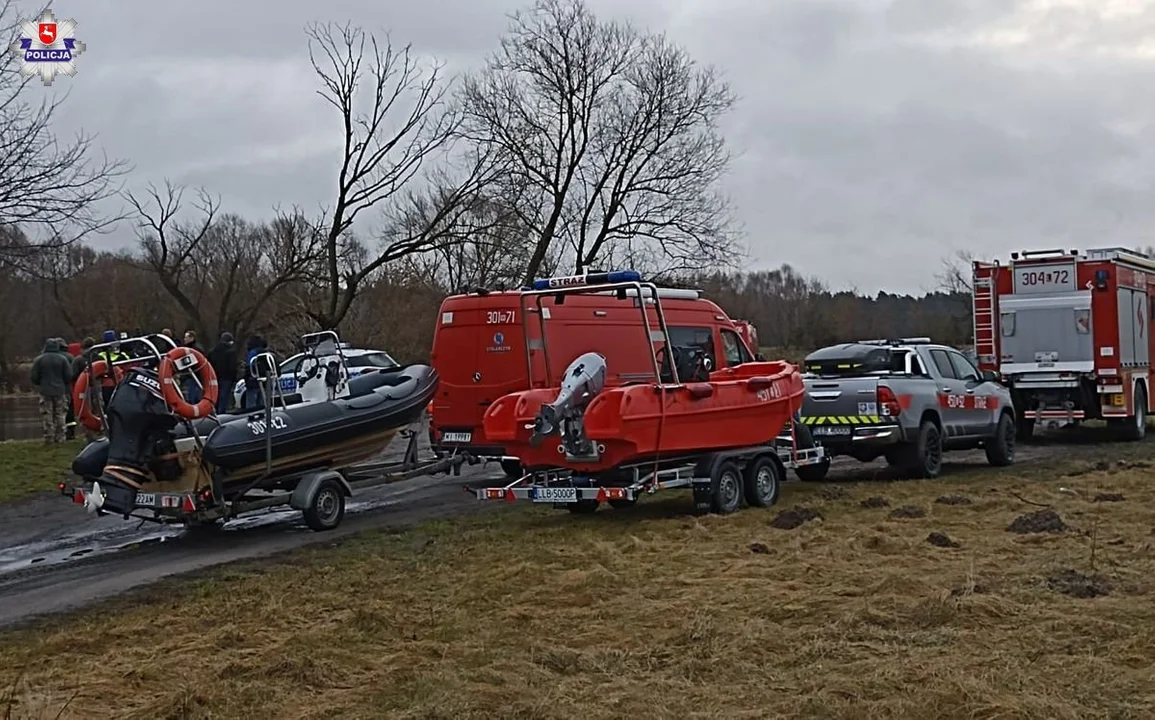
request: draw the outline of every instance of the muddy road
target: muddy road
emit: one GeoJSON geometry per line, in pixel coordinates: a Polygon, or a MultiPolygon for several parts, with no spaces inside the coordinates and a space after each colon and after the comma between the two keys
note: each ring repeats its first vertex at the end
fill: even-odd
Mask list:
{"type": "MultiPolygon", "coordinates": [[[[402,527],[430,519],[478,511],[493,504],[479,503],[462,489],[464,485],[498,484],[504,478],[496,465],[464,467],[461,476],[424,477],[361,492],[349,501],[345,520],[336,531],[315,534],[304,526],[300,513],[283,508],[233,520],[220,529],[188,530],[89,515],[61,496],[47,496],[0,508],[0,627],[11,626],[45,614],[74,609],[163,578],[240,560],[263,557],[312,544],[321,544],[371,528],[402,527]]],[[[1090,430],[1019,447],[1016,469],[1093,461],[1155,456],[1155,443],[1104,443],[1102,435],[1090,430]]],[[[890,479],[897,476],[881,461],[868,465],[838,458],[828,481],[841,482],[890,479]]],[[[943,483],[953,475],[991,471],[981,451],[947,454],[943,483]]],[[[392,447],[387,455],[397,455],[400,447],[392,447]]]]}

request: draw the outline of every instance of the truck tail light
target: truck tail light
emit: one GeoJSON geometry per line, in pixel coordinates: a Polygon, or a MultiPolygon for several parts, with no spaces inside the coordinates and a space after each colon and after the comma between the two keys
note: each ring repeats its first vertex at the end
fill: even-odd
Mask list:
{"type": "Polygon", "coordinates": [[[1090,334],[1091,313],[1090,309],[1076,309],[1074,313],[1075,330],[1080,334],[1090,334]]]}
{"type": "Polygon", "coordinates": [[[877,396],[877,404],[881,415],[889,417],[896,417],[902,412],[896,394],[888,387],[883,385],[879,385],[876,392],[877,396]]]}
{"type": "Polygon", "coordinates": [[[1013,312],[1004,312],[1000,313],[1000,332],[1003,337],[1012,337],[1015,333],[1015,324],[1016,314],[1013,312]]]}

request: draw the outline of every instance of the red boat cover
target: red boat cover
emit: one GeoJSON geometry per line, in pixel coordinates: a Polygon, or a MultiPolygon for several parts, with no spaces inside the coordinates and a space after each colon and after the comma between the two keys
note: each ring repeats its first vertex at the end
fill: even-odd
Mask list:
{"type": "Polygon", "coordinates": [[[541,406],[557,398],[558,388],[529,390],[502,396],[487,409],[483,421],[487,437],[504,445],[507,454],[518,457],[527,468],[553,467],[598,472],[660,456],[692,454],[771,443],[802,405],[804,387],[797,367],[782,361],[749,363],[711,373],[709,382],[679,385],[637,384],[605,389],[591,400],[584,413],[585,436],[597,445],[601,457],[596,461],[567,460],[558,435],[547,436],[536,448],[529,445],[534,419],[541,406]]]}

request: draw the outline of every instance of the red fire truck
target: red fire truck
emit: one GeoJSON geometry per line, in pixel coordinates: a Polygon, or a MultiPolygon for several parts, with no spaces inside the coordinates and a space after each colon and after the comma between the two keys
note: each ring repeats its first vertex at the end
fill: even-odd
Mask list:
{"type": "Polygon", "coordinates": [[[973,262],[973,309],[975,350],[980,369],[998,372],[1010,388],[1019,418],[1018,437],[1029,438],[1038,422],[1051,426],[1074,424],[1087,419],[1104,419],[1131,440],[1144,438],[1150,401],[1151,359],[1155,349],[1148,326],[1155,318],[1155,258],[1122,247],[1085,250],[1048,250],[1011,253],[1010,262],[973,262]]]}

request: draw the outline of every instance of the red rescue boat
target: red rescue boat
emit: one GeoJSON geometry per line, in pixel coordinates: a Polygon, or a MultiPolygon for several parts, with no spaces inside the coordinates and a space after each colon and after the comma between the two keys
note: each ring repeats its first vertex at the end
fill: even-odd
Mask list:
{"type": "Polygon", "coordinates": [[[486,436],[502,442],[528,469],[561,468],[596,474],[628,464],[772,443],[801,406],[805,389],[798,368],[784,361],[754,362],[706,374],[707,381],[680,383],[650,383],[604,388],[604,358],[594,352],[575,359],[559,388],[526,390],[501,397],[489,407],[483,418],[486,436]]]}

